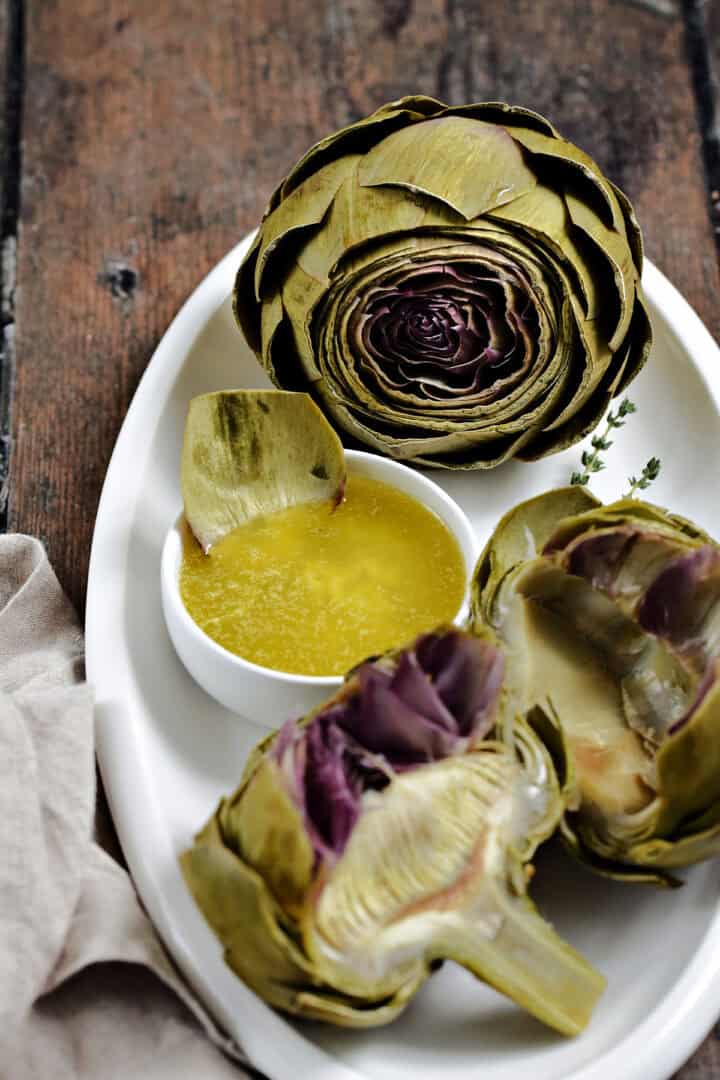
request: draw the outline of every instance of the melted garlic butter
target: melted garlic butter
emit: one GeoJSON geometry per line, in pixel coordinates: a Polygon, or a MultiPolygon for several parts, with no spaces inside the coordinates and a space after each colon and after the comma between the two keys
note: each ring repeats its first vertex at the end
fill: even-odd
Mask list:
{"type": "Polygon", "coordinates": [[[242,658],[269,668],[304,675],[339,675],[369,656],[406,643],[415,636],[455,617],[463,599],[466,582],[464,562],[458,543],[441,520],[417,500],[391,486],[364,476],[348,475],[344,502],[334,510],[327,502],[306,503],[247,522],[217,543],[206,557],[186,527],[180,581],[181,598],[193,619],[215,642],[242,658]]]}

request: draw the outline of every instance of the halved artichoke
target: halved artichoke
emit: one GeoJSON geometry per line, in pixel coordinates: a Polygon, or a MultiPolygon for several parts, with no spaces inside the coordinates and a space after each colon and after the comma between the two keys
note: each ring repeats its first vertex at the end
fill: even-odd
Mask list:
{"type": "Polygon", "coordinates": [[[651,335],[640,286],[642,251],[640,232],[630,204],[590,157],[562,137],[545,118],[526,109],[493,102],[453,107],[417,95],[393,102],[314,145],[275,191],[252,248],[238,271],[234,297],[236,314],[248,342],[278,386],[310,392],[341,432],[391,457],[446,468],[490,468],[515,455],[530,460],[569,446],[597,425],[612,397],[626,387],[647,358],[651,335]]]}
{"type": "Polygon", "coordinates": [[[582,488],[557,489],[517,507],[500,522],[478,563],[473,585],[473,619],[482,631],[489,622],[503,643],[515,708],[523,712],[540,705],[560,726],[573,766],[581,798],[580,808],[566,812],[561,829],[572,852],[596,869],[620,878],[674,883],[669,871],[720,853],[720,548],[697,526],[660,508],[629,498],[604,507],[582,488]]]}
{"type": "Polygon", "coordinates": [[[181,860],[185,878],[207,920],[223,943],[227,963],[266,1001],[290,1013],[356,1028],[383,1024],[397,1017],[439,960],[452,958],[564,1035],[583,1029],[605,982],[543,919],[526,895],[529,858],[559,822],[566,796],[546,747],[525,722],[519,720],[511,744],[486,739],[503,712],[503,659],[492,643],[451,628],[426,635],[401,652],[361,666],[334,699],[300,723],[290,723],[258,747],[235,794],[223,802],[181,860]]]}

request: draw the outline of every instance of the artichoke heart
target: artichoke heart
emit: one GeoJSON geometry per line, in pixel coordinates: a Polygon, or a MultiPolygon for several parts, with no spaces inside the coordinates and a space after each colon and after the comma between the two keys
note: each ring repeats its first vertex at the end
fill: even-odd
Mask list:
{"type": "Polygon", "coordinates": [[[450,469],[491,468],[510,458],[534,459],[568,447],[597,425],[611,398],[628,386],[647,358],[652,337],[640,283],[643,256],[640,231],[630,204],[586,154],[564,138],[539,114],[500,102],[450,106],[418,95],[393,102],[314,145],[281,183],[271,199],[255,241],[238,270],[233,304],[240,329],[277,386],[309,393],[342,434],[394,459],[450,469]]]}
{"type": "Polygon", "coordinates": [[[539,706],[559,724],[573,764],[581,803],[565,813],[561,830],[571,850],[601,872],[631,880],[675,883],[668,872],[720,852],[720,547],[694,525],[657,507],[628,498],[604,507],[582,489],[555,490],[517,507],[500,522],[480,559],[473,581],[473,619],[480,630],[490,623],[504,645],[512,697],[520,713],[539,706]],[[533,531],[534,546],[523,554],[517,538],[526,531],[533,531]]]}
{"type": "Polygon", "coordinates": [[[185,878],[201,910],[222,942],[228,964],[266,1001],[290,1013],[359,1028],[395,1019],[441,959],[454,960],[558,1031],[569,1036],[582,1030],[604,985],[603,979],[540,916],[526,894],[529,858],[557,825],[573,787],[555,747],[554,758],[531,725],[519,718],[507,724],[503,660],[489,631],[478,637],[453,628],[422,636],[409,647],[360,666],[333,699],[300,722],[290,722],[256,749],[236,793],[222,804],[181,860],[185,878]],[[512,734],[507,741],[488,736],[503,729],[512,734]]]}

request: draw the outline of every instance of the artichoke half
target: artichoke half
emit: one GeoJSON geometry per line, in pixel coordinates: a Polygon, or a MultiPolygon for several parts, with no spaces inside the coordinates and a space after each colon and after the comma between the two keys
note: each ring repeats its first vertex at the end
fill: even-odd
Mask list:
{"type": "Polygon", "coordinates": [[[605,982],[539,915],[526,894],[529,860],[537,846],[556,828],[567,794],[544,744],[524,721],[518,721],[512,744],[487,739],[503,712],[503,659],[492,643],[454,629],[422,636],[409,649],[361,666],[334,698],[305,720],[287,725],[256,748],[237,792],[223,802],[182,859],[184,876],[201,910],[224,946],[227,963],[260,997],[290,1013],[356,1028],[383,1024],[396,1018],[439,961],[452,958],[560,1032],[572,1036],[584,1027],[605,982]]]}
{"type": "Polygon", "coordinates": [[[516,507],[500,523],[480,558],[473,583],[472,616],[483,633],[488,622],[503,642],[515,707],[522,712],[540,705],[558,724],[573,766],[582,804],[566,812],[561,829],[570,850],[597,870],[618,878],[674,883],[669,871],[720,853],[720,547],[692,523],[650,504],[627,498],[604,507],[582,488],[553,491],[516,507]]]}
{"type": "Polygon", "coordinates": [[[238,272],[234,294],[235,314],[250,345],[278,387],[309,392],[342,434],[396,459],[449,468],[490,468],[514,456],[532,460],[567,447],[596,426],[613,396],[624,389],[646,360],[651,334],[640,285],[643,245],[630,203],[585,153],[561,137],[549,122],[533,111],[496,102],[452,107],[419,95],[387,104],[368,117],[325,138],[309,150],[275,191],[254,243],[238,272]]]}

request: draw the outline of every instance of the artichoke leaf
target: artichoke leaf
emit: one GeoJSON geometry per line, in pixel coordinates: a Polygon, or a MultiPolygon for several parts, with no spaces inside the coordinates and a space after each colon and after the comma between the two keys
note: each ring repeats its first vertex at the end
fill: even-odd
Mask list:
{"type": "Polygon", "coordinates": [[[392,131],[407,124],[415,124],[443,110],[443,104],[422,96],[408,96],[395,102],[387,103],[368,116],[326,136],[310,148],[276,189],[269,202],[268,212],[274,209],[283,199],[287,198],[311,172],[344,155],[364,150],[392,131]]]}
{"type": "Polygon", "coordinates": [[[682,881],[662,868],[653,868],[602,857],[583,841],[576,830],[577,824],[572,814],[568,814],[563,819],[560,826],[560,834],[564,847],[575,859],[589,870],[602,877],[631,884],[645,884],[665,888],[676,888],[682,886],[682,881]]]}
{"type": "Polygon", "coordinates": [[[616,297],[619,309],[619,319],[608,337],[608,348],[613,352],[618,349],[630,325],[635,303],[635,290],[638,274],[625,234],[608,228],[597,216],[588,205],[576,196],[566,193],[565,200],[572,221],[576,227],[584,232],[596,246],[597,258],[607,260],[610,265],[615,287],[609,294],[616,297]]]}
{"type": "Polygon", "coordinates": [[[270,989],[272,1003],[283,1006],[296,987],[313,986],[317,981],[307,960],[286,930],[282,910],[269,893],[262,878],[226,845],[216,819],[212,818],[195,840],[195,844],[181,855],[180,862],[184,878],[203,915],[223,944],[227,962],[250,986],[265,996],[270,989]]]}
{"type": "Polygon", "coordinates": [[[258,230],[247,253],[236,274],[232,298],[233,313],[248,345],[257,354],[261,352],[261,340],[262,311],[258,309],[254,286],[255,267],[263,233],[258,230]]]}
{"type": "Polygon", "coordinates": [[[321,375],[313,343],[311,328],[314,313],[327,291],[324,284],[309,275],[296,263],[284,281],[282,288],[282,302],[284,315],[296,353],[281,340],[267,357],[272,364],[270,370],[271,376],[279,386],[308,389],[321,375]]]}
{"type": "Polygon", "coordinates": [[[243,789],[244,810],[242,814],[226,814],[223,830],[226,842],[237,851],[244,861],[261,875],[268,887],[285,911],[292,912],[298,910],[311,883],[314,864],[314,853],[303,824],[302,817],[282,781],[278,764],[271,759],[263,758],[247,784],[243,789]]]}
{"type": "Polygon", "coordinates": [[[560,137],[557,131],[551,123],[539,113],[521,106],[511,105],[504,102],[482,102],[444,108],[443,115],[448,115],[470,117],[494,124],[501,124],[509,128],[516,125],[525,128],[529,128],[556,138],[560,137]]]}
{"type": "MultiPolygon", "coordinates": [[[[519,227],[524,231],[550,245],[553,256],[560,262],[570,266],[582,298],[584,318],[594,318],[599,310],[601,292],[594,275],[594,269],[588,263],[582,249],[574,241],[572,223],[565,200],[546,185],[538,184],[531,191],[507,204],[490,212],[489,216],[519,227]]],[[[482,218],[473,224],[482,225],[482,218]]]]}
{"type": "Polygon", "coordinates": [[[495,620],[493,608],[497,588],[507,573],[521,562],[533,559],[545,548],[561,520],[601,506],[600,502],[587,488],[573,485],[534,497],[513,508],[501,518],[479,557],[473,577],[471,599],[471,616],[480,626],[486,618],[493,624],[495,620]]]}
{"type": "Polygon", "coordinates": [[[188,524],[206,553],[222,537],[249,519],[307,501],[328,499],[336,503],[342,499],[345,479],[345,463],[341,442],[315,403],[306,395],[279,391],[237,390],[207,394],[194,398],[190,403],[184,436],[181,480],[185,514],[188,524]]]}
{"type": "Polygon", "coordinates": [[[625,219],[626,232],[639,277],[642,273],[644,257],[642,234],[633,206],[623,190],[609,180],[611,187],[617,199],[625,219]]]}
{"type": "Polygon", "coordinates": [[[640,282],[635,285],[635,304],[626,343],[626,348],[621,351],[626,353],[627,361],[623,367],[621,376],[617,382],[614,392],[616,397],[621,394],[644,366],[650,355],[652,343],[652,328],[645,298],[640,282]]]}
{"type": "Polygon", "coordinates": [[[368,186],[389,185],[405,188],[412,195],[419,194],[445,204],[468,221],[511,201],[535,187],[536,178],[526,164],[521,151],[503,127],[460,116],[448,116],[441,119],[429,119],[418,126],[401,129],[388,136],[365,155],[358,172],[359,184],[368,186]]]}
{"type": "Polygon", "coordinates": [[[604,211],[608,216],[610,226],[622,235],[625,230],[625,219],[614,189],[590,156],[572,143],[562,138],[552,138],[529,129],[513,127],[511,131],[512,137],[531,154],[568,167],[572,170],[579,184],[586,184],[591,192],[598,197],[604,211]]]}
{"type": "Polygon", "coordinates": [[[353,173],[362,155],[348,155],[330,163],[311,175],[298,187],[264,220],[254,279],[255,295],[259,301],[264,295],[264,278],[272,268],[272,258],[279,249],[283,248],[283,255],[287,259],[286,241],[294,239],[298,246],[303,238],[297,234],[313,230],[322,222],[335,197],[348,175],[353,173]]]}
{"type": "Polygon", "coordinates": [[[272,348],[275,335],[282,323],[285,315],[281,291],[276,291],[272,296],[267,298],[261,309],[260,339],[259,350],[264,360],[269,360],[272,354],[272,348]]]}
{"type": "Polygon", "coordinates": [[[440,203],[413,201],[390,187],[364,187],[359,183],[357,165],[340,186],[322,230],[318,231],[303,248],[296,261],[306,274],[327,287],[335,272],[340,261],[354,250],[378,238],[436,227],[446,227],[461,223],[462,219],[457,213],[440,203]]]}
{"type": "Polygon", "coordinates": [[[709,689],[699,688],[700,701],[689,710],[689,716],[659,748],[657,761],[660,789],[663,795],[663,803],[658,822],[659,836],[672,836],[687,818],[697,815],[709,806],[720,802],[720,684],[717,680],[717,670],[720,665],[717,660],[711,673],[713,681],[709,689]],[[692,783],[688,783],[688,777],[692,777],[692,783]]]}

